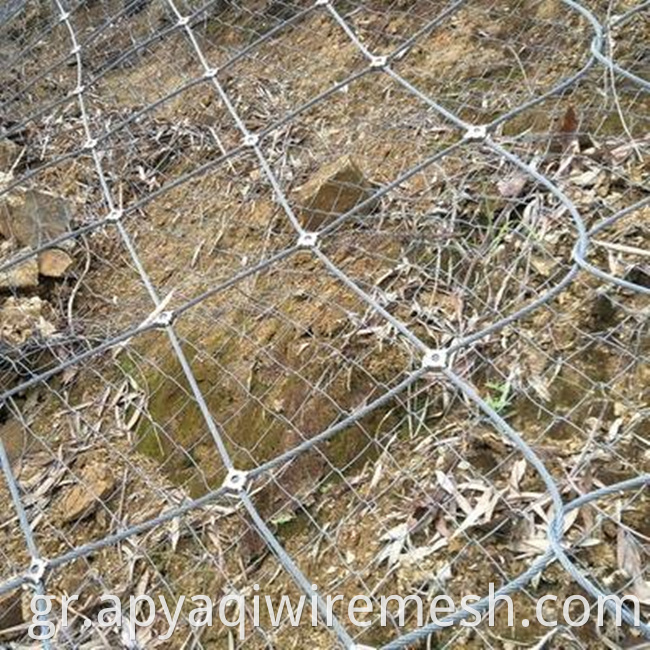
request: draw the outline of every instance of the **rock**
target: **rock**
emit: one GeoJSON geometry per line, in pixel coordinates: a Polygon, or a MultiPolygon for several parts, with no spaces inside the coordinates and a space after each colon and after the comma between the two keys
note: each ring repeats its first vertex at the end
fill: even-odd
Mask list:
{"type": "Polygon", "coordinates": [[[597,293],[592,301],[590,313],[590,331],[596,331],[601,332],[615,326],[618,322],[618,318],[620,313],[619,304],[609,296],[606,292],[602,291],[597,293]]]}
{"type": "Polygon", "coordinates": [[[65,252],[59,249],[47,249],[38,254],[38,269],[40,274],[47,277],[60,278],[64,276],[66,272],[73,263],[73,259],[65,252]]]}
{"type": "MultiPolygon", "coordinates": [[[[0,440],[4,447],[10,463],[12,467],[21,459],[28,445],[28,441],[25,428],[19,420],[12,419],[0,425],[0,440]]],[[[0,618],[2,614],[2,607],[0,603],[0,618]]]]}
{"type": "MultiPolygon", "coordinates": [[[[34,256],[0,273],[0,289],[18,289],[33,288],[38,286],[38,263],[36,257],[34,256]]],[[[20,255],[26,251],[15,251],[10,242],[2,242],[0,245],[0,265],[9,258],[11,253],[20,255]]]]}
{"type": "Polygon", "coordinates": [[[38,262],[34,256],[12,267],[4,272],[0,272],[0,289],[19,289],[34,288],[38,286],[38,262]]]}
{"type": "Polygon", "coordinates": [[[69,231],[72,210],[70,202],[61,197],[38,190],[29,189],[9,192],[7,196],[0,198],[0,233],[7,239],[13,240],[20,246],[35,248],[69,231]]]}
{"type": "Polygon", "coordinates": [[[7,298],[0,308],[0,341],[14,346],[21,345],[33,337],[49,338],[56,332],[55,327],[44,317],[43,312],[49,303],[36,296],[27,298],[23,297],[19,298],[13,297],[7,298]]]}
{"type": "Polygon", "coordinates": [[[645,269],[639,266],[632,266],[627,271],[624,278],[626,281],[631,282],[647,289],[650,288],[650,267],[645,268],[645,269]]]}
{"type": "Polygon", "coordinates": [[[0,140],[0,171],[5,172],[9,172],[13,164],[17,159],[21,151],[20,147],[7,138],[0,140]]]}
{"type": "Polygon", "coordinates": [[[115,488],[115,481],[108,467],[100,464],[90,464],[85,467],[80,475],[80,482],[72,487],[64,496],[60,503],[60,509],[64,523],[68,523],[86,518],[94,512],[99,504],[99,500],[109,497],[115,488]]]}
{"type": "MultiPolygon", "coordinates": [[[[369,181],[355,161],[350,157],[345,157],[323,167],[315,176],[295,191],[295,196],[300,207],[299,216],[304,228],[308,230],[317,230],[327,225],[343,214],[347,212],[370,197],[374,190],[373,184],[369,181]]],[[[375,210],[380,201],[376,200],[361,208],[357,214],[368,214],[375,210]]]]}
{"type": "Polygon", "coordinates": [[[24,630],[19,629],[12,635],[11,633],[7,634],[5,632],[13,628],[17,628],[25,623],[25,619],[23,615],[22,600],[22,590],[18,589],[0,597],[0,633],[0,637],[6,640],[9,638],[16,638],[23,635],[24,630]]]}

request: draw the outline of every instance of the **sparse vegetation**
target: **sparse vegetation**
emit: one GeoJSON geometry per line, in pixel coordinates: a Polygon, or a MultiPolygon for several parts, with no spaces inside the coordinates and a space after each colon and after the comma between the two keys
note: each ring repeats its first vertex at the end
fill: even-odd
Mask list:
{"type": "MultiPolygon", "coordinates": [[[[37,549],[48,560],[83,549],[46,573],[48,593],[81,595],[68,635],[58,634],[57,647],[123,647],[119,633],[84,627],[102,593],[199,594],[247,593],[258,583],[264,596],[298,595],[299,589],[239,500],[219,491],[231,465],[249,473],[251,504],[301,572],[325,594],[448,594],[454,599],[514,580],[546,550],[554,511],[547,484],[508,436],[476,404],[472,390],[513,427],[548,470],[565,501],[649,472],[648,205],[649,100],[642,84],[591,61],[592,23],[562,0],[458,3],[453,11],[440,0],[347,0],[313,8],[311,2],[219,1],[78,2],[61,23],[57,2],[21,4],[15,16],[0,12],[0,437],[37,549]],[[448,350],[452,380],[435,365],[422,369],[427,350],[448,350]],[[467,135],[461,121],[487,127],[488,138],[467,135]],[[174,519],[156,519],[193,499],[201,500],[174,519]],[[187,16],[191,39],[173,9],[187,16]],[[581,254],[596,272],[575,264],[581,254]],[[370,67],[364,49],[378,57],[370,67]]],[[[584,575],[617,594],[647,591],[648,493],[640,488],[567,513],[563,543],[584,575]]],[[[632,629],[559,628],[551,638],[540,624],[507,626],[501,610],[494,627],[452,628],[406,648],[632,647],[639,641],[632,629]]],[[[0,644],[23,648],[27,592],[2,588],[28,568],[31,559],[8,481],[0,485],[0,606],[0,644]]],[[[200,634],[185,621],[164,648],[331,648],[340,643],[331,630],[265,625],[241,644],[218,625],[200,634]]],[[[628,16],[634,2],[584,2],[613,42],[616,62],[646,80],[647,7],[628,16]]],[[[534,617],[534,597],[575,593],[568,573],[555,561],[515,596],[518,620],[534,617]]],[[[380,648],[416,627],[412,610],[405,623],[349,630],[356,642],[380,648]]],[[[139,642],[153,648],[164,621],[158,619],[139,642]]]]}

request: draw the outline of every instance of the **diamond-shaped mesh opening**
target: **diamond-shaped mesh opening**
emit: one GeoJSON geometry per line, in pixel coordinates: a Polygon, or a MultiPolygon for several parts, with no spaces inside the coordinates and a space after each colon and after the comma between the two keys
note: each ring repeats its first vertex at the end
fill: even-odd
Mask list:
{"type": "Polygon", "coordinates": [[[549,91],[564,80],[579,72],[589,59],[589,47],[593,34],[589,24],[579,13],[560,3],[538,2],[527,10],[522,2],[483,3],[480,7],[463,7],[430,32],[425,32],[395,65],[395,69],[421,91],[468,121],[478,123],[488,122],[549,91]],[[500,90],[505,84],[517,89],[515,94],[504,94],[500,90]]]}
{"type": "MultiPolygon", "coordinates": [[[[396,385],[399,370],[409,366],[409,350],[397,340],[389,354],[376,343],[355,335],[356,323],[364,308],[359,299],[303,252],[271,267],[264,273],[246,280],[207,299],[184,314],[176,324],[180,345],[196,380],[195,388],[189,383],[181,362],[166,343],[160,350],[147,347],[148,355],[154,354],[154,365],[140,352],[132,357],[149,389],[148,406],[138,436],[141,449],[161,457],[169,472],[183,482],[193,483],[200,492],[224,479],[221,457],[213,435],[219,435],[237,467],[253,468],[317,436],[396,385]],[[309,268],[321,277],[317,285],[305,283],[299,270],[309,268]],[[214,429],[206,420],[202,399],[215,423],[214,429]]],[[[372,433],[361,428],[349,450],[339,449],[346,463],[358,460],[357,456],[372,445],[372,433]]],[[[326,472],[334,461],[326,455],[310,453],[303,474],[326,472]]]]}
{"type": "Polygon", "coordinates": [[[648,396],[647,69],[643,43],[647,3],[590,1],[437,2],[432,1],[118,0],[99,2],[7,3],[0,10],[0,502],[0,644],[30,644],[30,599],[37,592],[53,595],[54,647],[129,646],[261,648],[278,647],[637,647],[645,629],[596,623],[599,591],[648,600],[648,396]],[[438,596],[441,619],[467,595],[488,596],[491,586],[512,593],[515,622],[510,626],[505,605],[475,626],[430,627],[429,604],[438,596]],[[186,605],[171,636],[161,609],[129,639],[129,623],[149,618],[147,605],[129,611],[130,596],[166,597],[169,608],[200,592],[213,598],[215,625],[201,628],[186,605]],[[574,621],[586,606],[589,624],[548,629],[535,617],[539,597],[556,595],[560,606],[574,593],[587,599],[568,608],[574,621]],[[96,619],[102,593],[117,595],[127,624],[100,629],[96,619]],[[332,625],[310,625],[313,592],[334,601],[332,625]],[[348,600],[361,594],[374,610],[350,618],[348,600]],[[228,593],[248,598],[224,607],[232,628],[215,619],[228,593]],[[64,628],[58,606],[67,594],[78,594],[64,628]],[[410,597],[403,613],[394,601],[381,621],[382,597],[410,597]],[[292,624],[292,615],[305,597],[301,624],[292,624]]]}
{"type": "Polygon", "coordinates": [[[139,203],[143,206],[131,212],[126,227],[130,236],[136,241],[143,266],[162,297],[170,296],[169,307],[180,306],[223,284],[261,268],[267,261],[294,247],[296,236],[290,232],[290,221],[274,197],[274,193],[259,167],[257,157],[247,151],[226,160],[215,159],[214,167],[210,160],[197,167],[188,167],[187,180],[168,189],[163,185],[150,191],[143,189],[139,203]],[[141,247],[138,243],[143,240],[155,242],[154,246],[141,247]],[[195,170],[208,166],[203,173],[194,175],[195,170]],[[146,214],[146,220],[137,216],[146,214]]]}
{"type": "Polygon", "coordinates": [[[461,133],[425,103],[383,72],[373,72],[351,82],[326,101],[302,111],[291,123],[269,133],[261,142],[261,147],[301,224],[308,230],[319,230],[328,226],[343,214],[352,211],[362,215],[380,215],[381,200],[371,198],[384,185],[395,182],[429,160],[442,156],[444,151],[459,141],[461,133]],[[370,107],[359,112],[359,107],[365,105],[370,107]]]}
{"type": "MultiPolygon", "coordinates": [[[[365,58],[349,39],[343,30],[325,10],[311,12],[260,43],[259,35],[248,47],[231,56],[232,62],[227,60],[221,64],[223,71],[219,78],[242,122],[249,130],[259,131],[284,118],[303,105],[327,92],[351,76],[360,73],[367,65],[365,58]]],[[[211,43],[204,52],[207,61],[212,61],[210,54],[213,47],[211,43]]],[[[215,46],[220,41],[215,37],[215,46]]]]}
{"type": "MultiPolygon", "coordinates": [[[[457,154],[450,154],[381,196],[381,207],[369,216],[352,215],[323,239],[322,251],[351,279],[380,305],[393,314],[431,345],[466,336],[494,325],[526,305],[534,305],[563,282],[571,267],[570,253],[576,237],[575,226],[554,197],[527,176],[527,172],[496,156],[473,149],[463,149],[457,154]]],[[[376,314],[377,323],[384,318],[376,314]]]]}

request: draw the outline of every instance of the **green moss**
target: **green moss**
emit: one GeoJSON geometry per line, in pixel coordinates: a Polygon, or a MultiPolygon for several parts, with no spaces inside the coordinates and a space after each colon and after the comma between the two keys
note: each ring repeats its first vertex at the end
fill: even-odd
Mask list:
{"type": "MultiPolygon", "coordinates": [[[[240,337],[230,338],[219,332],[196,346],[211,353],[210,363],[199,361],[196,353],[186,350],[187,357],[194,370],[209,411],[215,423],[223,423],[222,438],[234,464],[242,469],[249,469],[271,459],[331,426],[340,416],[341,410],[351,410],[369,394],[374,385],[363,370],[356,369],[345,379],[327,358],[320,359],[315,352],[309,366],[312,377],[302,376],[306,371],[290,353],[295,343],[288,334],[274,336],[272,344],[273,356],[283,360],[287,367],[286,373],[278,374],[277,365],[266,365],[246,356],[240,337]],[[327,397],[314,389],[329,371],[333,377],[325,390],[327,397]],[[238,375],[238,382],[231,375],[238,375]]],[[[158,460],[171,481],[186,484],[195,496],[223,481],[225,471],[204,417],[175,356],[171,353],[158,365],[160,369],[147,378],[150,394],[147,416],[141,418],[137,431],[137,447],[140,452],[158,460]]],[[[366,433],[375,434],[386,411],[380,409],[364,418],[362,423],[339,433],[320,447],[335,468],[363,462],[376,453],[366,433]]]]}

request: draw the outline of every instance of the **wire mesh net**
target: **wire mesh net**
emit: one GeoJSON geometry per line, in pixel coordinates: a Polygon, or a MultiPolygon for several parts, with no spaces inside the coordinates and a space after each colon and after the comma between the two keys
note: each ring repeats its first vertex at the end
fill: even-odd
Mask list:
{"type": "Polygon", "coordinates": [[[4,478],[0,486],[0,643],[9,648],[29,646],[30,597],[49,593],[53,606],[38,619],[54,631],[44,647],[297,648],[608,648],[643,647],[650,599],[648,314],[650,202],[648,196],[650,3],[594,0],[309,0],[11,1],[0,7],[0,457],[4,478]],[[201,624],[185,606],[169,639],[165,617],[141,602],[123,626],[97,624],[102,595],[164,597],[175,606],[192,595],[209,594],[241,628],[201,624]],[[642,604],[639,621],[624,607],[621,620],[546,628],[534,615],[542,596],[582,594],[593,610],[602,595],[635,596],[642,604]],[[479,625],[462,626],[471,613],[451,607],[433,623],[412,600],[349,620],[347,602],[359,593],[375,606],[393,594],[418,596],[424,603],[474,594],[479,625]],[[274,617],[252,605],[254,596],[312,602],[314,619],[295,627],[289,610],[274,617]],[[511,626],[504,606],[488,617],[490,590],[513,598],[517,615],[511,626]],[[79,596],[63,622],[59,605],[71,593],[79,596]],[[343,596],[327,613],[327,598],[343,596]]]}

